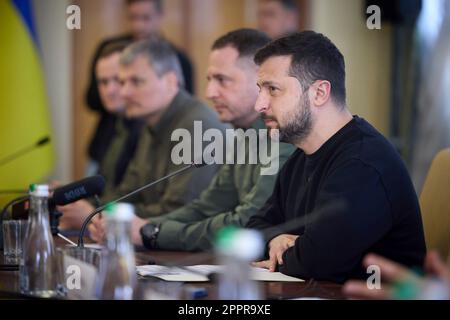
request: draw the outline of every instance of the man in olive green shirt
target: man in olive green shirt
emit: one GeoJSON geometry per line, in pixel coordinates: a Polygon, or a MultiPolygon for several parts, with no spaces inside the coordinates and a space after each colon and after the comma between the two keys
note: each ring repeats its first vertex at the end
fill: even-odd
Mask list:
{"type": "MultiPolygon", "coordinates": [[[[185,91],[179,91],[157,123],[152,126],[148,126],[142,130],[138,148],[122,183],[116,191],[106,195],[102,198],[105,202],[115,199],[140,187],[178,170],[186,165],[175,165],[171,158],[172,150],[178,141],[171,141],[171,135],[174,130],[182,128],[187,129],[192,136],[194,135],[194,121],[201,121],[203,129],[218,128],[225,129],[225,125],[221,124],[213,110],[201,104],[185,91]]],[[[140,217],[147,218],[158,216],[172,211],[190,202],[197,197],[209,184],[219,168],[216,164],[188,171],[172,179],[167,180],[139,193],[135,197],[126,200],[135,205],[136,214],[140,217]]],[[[194,155],[192,160],[200,159],[202,155],[194,155]]]]}
{"type": "MultiPolygon", "coordinates": [[[[279,144],[279,156],[264,165],[260,164],[252,164],[247,161],[243,164],[224,164],[210,185],[198,198],[187,205],[160,217],[145,219],[136,218],[133,222],[132,231],[133,242],[138,245],[144,245],[149,249],[183,250],[192,251],[209,249],[213,246],[217,232],[225,226],[229,225],[244,226],[252,215],[263,205],[272,192],[276,177],[276,172],[267,175],[261,174],[262,170],[271,165],[273,161],[278,161],[278,168],[282,166],[293,149],[290,145],[279,144]]],[[[222,121],[230,123],[236,128],[247,132],[251,129],[267,129],[254,108],[258,92],[256,84],[257,68],[253,61],[254,53],[271,40],[264,34],[256,30],[242,29],[230,33],[218,39],[214,44],[209,58],[207,96],[212,102],[222,121]]],[[[91,236],[98,241],[102,240],[104,226],[94,223],[90,228],[91,236]]],[[[245,146],[245,160],[249,158],[251,154],[259,151],[260,145],[254,150],[248,142],[245,146]]],[[[263,139],[271,140],[267,134],[263,139]]],[[[245,142],[237,139],[238,144],[245,142]]]]}
{"type": "MultiPolygon", "coordinates": [[[[128,168],[123,181],[118,188],[104,195],[101,200],[105,203],[124,195],[142,186],[180,169],[186,165],[175,164],[171,158],[172,151],[177,142],[172,140],[172,133],[177,129],[183,129],[193,135],[196,120],[202,124],[203,130],[214,129],[224,132],[227,126],[220,121],[216,113],[183,90],[183,79],[178,59],[170,44],[159,38],[153,38],[137,42],[126,48],[120,59],[119,78],[121,82],[121,95],[125,101],[127,118],[146,120],[146,126],[142,129],[136,153],[128,168]]],[[[174,179],[170,179],[138,194],[127,200],[135,205],[136,213],[139,217],[145,218],[154,217],[174,210],[192,201],[207,187],[221,166],[215,165],[210,165],[188,171],[174,179]]],[[[85,202],[69,205],[68,211],[72,210],[71,214],[81,217],[80,222],[95,208],[85,202]]],[[[202,154],[193,154],[192,161],[202,158],[202,154]]],[[[63,211],[64,215],[68,213],[63,211]]]]}

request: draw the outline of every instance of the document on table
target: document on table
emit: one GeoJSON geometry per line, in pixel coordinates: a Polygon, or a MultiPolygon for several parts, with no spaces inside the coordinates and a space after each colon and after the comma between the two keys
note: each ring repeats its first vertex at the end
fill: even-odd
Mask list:
{"type": "Polygon", "coordinates": [[[289,276],[285,275],[280,272],[271,272],[267,269],[262,268],[252,267],[252,273],[251,271],[252,278],[253,280],[258,281],[284,282],[305,282],[302,279],[289,276]]]}
{"type": "MultiPolygon", "coordinates": [[[[201,265],[189,266],[181,268],[177,267],[169,267],[158,265],[145,265],[137,267],[137,273],[144,277],[155,277],[167,281],[192,282],[206,282],[210,280],[208,276],[213,273],[223,273],[226,267],[219,265],[201,265]]],[[[288,276],[278,272],[271,272],[266,269],[254,267],[251,267],[251,278],[256,281],[287,282],[304,282],[304,280],[297,278],[288,276]]]]}

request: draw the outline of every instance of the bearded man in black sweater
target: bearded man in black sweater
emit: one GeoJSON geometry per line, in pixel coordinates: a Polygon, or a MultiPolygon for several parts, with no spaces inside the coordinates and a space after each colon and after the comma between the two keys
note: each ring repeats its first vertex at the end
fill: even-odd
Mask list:
{"type": "Polygon", "coordinates": [[[258,82],[260,93],[255,107],[262,115],[273,136],[279,135],[281,141],[294,144],[298,149],[281,169],[273,194],[257,214],[250,219],[246,227],[262,230],[268,243],[265,260],[253,264],[299,278],[343,282],[350,278],[363,278],[369,276],[362,267],[362,258],[371,251],[410,267],[422,266],[426,250],[423,228],[418,200],[405,165],[392,145],[373,127],[363,119],[350,113],[346,105],[345,64],[342,54],[330,40],[321,34],[309,31],[291,35],[272,42],[258,52],[254,60],[259,65],[258,82]]]}

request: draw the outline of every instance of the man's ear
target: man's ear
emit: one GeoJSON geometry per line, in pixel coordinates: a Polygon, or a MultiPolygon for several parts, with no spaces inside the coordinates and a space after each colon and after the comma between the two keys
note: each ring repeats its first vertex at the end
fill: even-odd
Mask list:
{"type": "Polygon", "coordinates": [[[312,92],[312,102],[317,106],[322,106],[328,102],[331,96],[331,84],[329,81],[325,80],[321,80],[316,82],[311,86],[312,92]]]}

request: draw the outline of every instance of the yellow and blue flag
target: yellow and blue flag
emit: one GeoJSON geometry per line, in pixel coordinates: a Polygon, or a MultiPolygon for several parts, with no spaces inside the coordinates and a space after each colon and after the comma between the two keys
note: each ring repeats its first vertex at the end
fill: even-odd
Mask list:
{"type": "MultiPolygon", "coordinates": [[[[40,139],[51,134],[50,116],[47,96],[40,57],[40,50],[34,20],[31,0],[0,0],[0,159],[5,157],[31,145],[40,139]]],[[[33,150],[8,163],[0,165],[0,190],[11,189],[26,189],[31,182],[38,182],[46,177],[52,169],[54,157],[52,144],[47,145],[33,150]]],[[[0,205],[13,196],[0,195],[0,205]]]]}

